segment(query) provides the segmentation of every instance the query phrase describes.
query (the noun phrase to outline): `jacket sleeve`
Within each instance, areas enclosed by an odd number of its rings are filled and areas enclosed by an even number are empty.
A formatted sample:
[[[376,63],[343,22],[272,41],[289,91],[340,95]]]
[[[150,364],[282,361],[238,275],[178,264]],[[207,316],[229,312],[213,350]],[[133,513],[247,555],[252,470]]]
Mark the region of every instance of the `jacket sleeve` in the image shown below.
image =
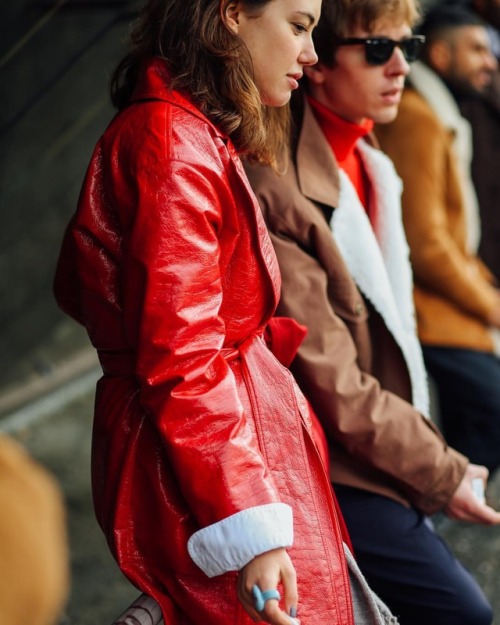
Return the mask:
[[[170,141],[168,119],[147,119],[150,131],[137,131],[141,141],[134,136],[117,137],[105,159],[98,151],[93,164],[105,161],[102,179],[106,186],[105,195],[111,206],[120,205],[120,231],[124,235],[118,247],[123,314],[126,339],[135,352],[135,373],[140,389],[140,402],[159,432],[182,494],[200,529],[192,536],[189,546],[191,557],[210,576],[239,569],[256,555],[277,547],[289,546],[293,543],[291,507],[283,504],[259,448],[254,428],[240,401],[236,380],[222,353],[226,330],[220,311],[224,296],[221,273],[232,259],[222,255],[220,240],[224,217],[235,203],[219,155],[225,146],[216,147],[210,137],[205,137],[206,150],[193,149],[188,142]],[[92,206],[104,201],[98,181],[82,199],[81,211],[88,216],[87,228],[95,228]],[[98,265],[98,280],[107,280],[105,273],[115,262],[109,253],[104,265]],[[112,221],[100,231],[115,232],[116,225]],[[115,294],[103,292],[106,307]],[[92,285],[91,291],[102,293],[102,287]],[[85,228],[80,221],[82,241]]]
[[[451,138],[430,114],[408,106],[401,108],[396,121],[377,130],[378,137],[383,148],[394,162],[397,170],[404,183],[402,202],[404,225],[411,252],[411,259],[415,278],[417,282],[452,302],[461,310],[488,323],[492,311],[498,302],[496,291],[485,276],[487,275],[476,260],[467,254],[457,241],[456,235],[450,231],[447,202],[452,201],[456,209],[461,202],[458,175],[452,161]],[[449,184],[454,182],[453,189]]]
[[[224,209],[234,202],[228,182],[207,162],[191,163],[162,156],[169,146],[161,146],[162,151],[153,152],[146,162],[139,160],[132,179],[138,182],[136,212],[128,246],[127,283],[141,285],[142,295],[128,301],[130,333],[138,332],[135,342],[137,346],[137,372],[141,385],[141,400],[155,421],[164,441],[183,493],[202,528],[190,541],[190,555],[209,575],[240,568],[260,552],[291,544],[290,508],[279,503],[279,497],[258,447],[256,437],[240,402],[234,376],[221,352],[225,337],[225,324],[219,313],[223,298],[221,270],[229,261],[221,255],[219,234],[223,226]]]
[[[377,379],[363,371],[359,366],[356,346],[346,324],[335,312],[330,301],[331,283],[321,263],[310,251],[316,233],[312,232],[302,240],[298,240],[287,225],[279,221],[264,197],[260,198],[272,232],[271,237],[278,257],[282,278],[282,292],[278,310],[279,314],[291,317],[308,327],[308,333],[293,364],[293,371],[322,423],[328,436],[336,440],[359,462],[389,476],[414,505],[428,513],[437,511],[449,500],[463,477],[467,460],[462,456],[448,447],[433,425],[405,401],[396,395],[381,388]],[[328,246],[329,263],[344,263],[335,244]]]

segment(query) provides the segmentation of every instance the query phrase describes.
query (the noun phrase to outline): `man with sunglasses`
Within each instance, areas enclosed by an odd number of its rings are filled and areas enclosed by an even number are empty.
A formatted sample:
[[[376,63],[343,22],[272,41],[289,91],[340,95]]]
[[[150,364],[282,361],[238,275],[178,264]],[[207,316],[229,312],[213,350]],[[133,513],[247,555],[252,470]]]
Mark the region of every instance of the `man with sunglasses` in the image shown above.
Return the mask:
[[[404,222],[414,270],[418,330],[428,371],[436,383],[440,422],[448,443],[469,457],[472,461],[486,466],[491,473],[500,467],[500,360],[495,354],[500,318],[500,293],[489,271],[477,255],[480,230],[476,194],[470,177],[471,127],[460,114],[457,99],[464,90],[480,94],[491,81],[497,63],[491,52],[486,28],[478,16],[460,5],[446,3],[429,10],[421,29],[427,36],[422,62],[414,66],[410,75],[410,87],[406,91],[395,123],[377,129],[377,134],[384,148],[393,160],[404,183],[402,203]]]
[[[313,35],[319,63],[305,70],[305,78],[292,103],[295,126],[287,172],[279,176],[266,167],[246,166],[250,181],[259,199],[277,255],[282,275],[282,289],[278,315],[295,318],[309,330],[291,368],[324,427],[330,450],[330,474],[348,527],[357,561],[373,588],[400,618],[401,625],[491,625],[491,608],[474,579],[453,556],[434,531],[427,516],[439,510],[462,520],[491,524],[500,523],[500,515],[473,495],[472,480],[486,481],[487,469],[469,464],[465,457],[448,447],[428,417],[429,408],[427,379],[415,328],[411,271],[401,217],[401,183],[390,160],[372,144],[371,130],[374,122],[388,123],[396,116],[410,62],[415,59],[423,39],[410,33],[418,14],[413,0],[324,0],[321,19]]]

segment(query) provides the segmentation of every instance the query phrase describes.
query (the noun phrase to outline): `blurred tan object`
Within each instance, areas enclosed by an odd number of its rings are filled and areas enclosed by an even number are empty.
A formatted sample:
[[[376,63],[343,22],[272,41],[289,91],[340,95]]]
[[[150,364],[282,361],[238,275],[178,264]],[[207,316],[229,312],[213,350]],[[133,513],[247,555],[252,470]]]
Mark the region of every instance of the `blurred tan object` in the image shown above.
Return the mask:
[[[45,469],[31,458],[22,446],[4,435],[0,435],[0,619],[1,625],[56,625],[68,593],[69,579],[68,553],[64,509],[61,494],[55,481]]]

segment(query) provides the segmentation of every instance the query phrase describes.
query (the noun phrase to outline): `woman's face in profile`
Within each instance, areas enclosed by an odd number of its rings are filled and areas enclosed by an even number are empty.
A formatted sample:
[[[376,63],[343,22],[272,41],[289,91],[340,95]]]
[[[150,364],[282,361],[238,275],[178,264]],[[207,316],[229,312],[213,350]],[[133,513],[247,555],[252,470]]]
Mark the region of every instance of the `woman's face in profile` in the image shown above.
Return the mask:
[[[238,35],[249,50],[253,62],[254,78],[264,104],[272,106],[281,106],[287,103],[290,98],[292,90],[298,87],[298,81],[303,73],[303,67],[317,63],[317,58],[312,41],[312,32],[320,16],[321,0],[270,0],[258,15],[245,13],[245,8],[242,2],[232,3],[228,6],[226,15],[230,29]]]

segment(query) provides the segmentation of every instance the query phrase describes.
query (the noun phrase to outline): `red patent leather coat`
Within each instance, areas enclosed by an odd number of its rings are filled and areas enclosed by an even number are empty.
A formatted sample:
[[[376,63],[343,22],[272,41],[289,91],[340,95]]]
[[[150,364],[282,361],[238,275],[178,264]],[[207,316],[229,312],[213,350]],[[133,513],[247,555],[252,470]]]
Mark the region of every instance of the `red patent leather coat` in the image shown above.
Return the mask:
[[[140,79],[131,104],[115,118],[95,148],[81,194],[78,210],[66,232],[56,275],[55,294],[61,307],[86,327],[105,371],[97,386],[93,443],[92,481],[96,514],[120,567],[133,583],[160,602],[167,624],[225,625],[251,622],[236,597],[236,570],[209,578],[194,562],[187,551],[188,540],[195,532],[247,509],[280,502],[293,509],[294,540],[289,552],[297,570],[300,596],[299,616],[303,625],[353,625],[351,598],[339,527],[329,481],[313,442],[307,406],[291,375],[266,348],[262,333],[276,306],[280,285],[276,260],[255,200],[233,145],[181,94],[167,90],[165,69],[158,59],[150,64]]]

